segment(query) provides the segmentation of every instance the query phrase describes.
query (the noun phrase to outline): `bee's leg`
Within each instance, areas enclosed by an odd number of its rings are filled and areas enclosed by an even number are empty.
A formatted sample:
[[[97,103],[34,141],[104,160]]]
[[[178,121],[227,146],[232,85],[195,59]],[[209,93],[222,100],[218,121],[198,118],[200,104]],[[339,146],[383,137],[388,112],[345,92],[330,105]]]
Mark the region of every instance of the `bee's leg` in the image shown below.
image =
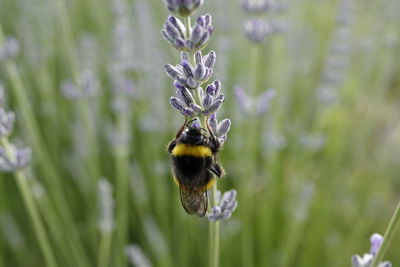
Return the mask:
[[[183,125],[179,128],[174,140],[171,141],[168,146],[168,151],[170,154],[176,145],[176,140],[179,138],[187,124],[187,118],[185,115],[185,120]]]
[[[175,137],[175,139],[179,138],[180,136],[187,124],[187,118],[185,115],[185,120],[183,124],[179,129]]]
[[[168,152],[171,153],[172,153],[172,151],[176,145],[176,139],[175,139],[171,141],[168,146]]]
[[[209,167],[209,170],[215,174],[216,176],[220,178],[221,177],[224,175],[224,171],[221,165],[217,163],[214,164]]]

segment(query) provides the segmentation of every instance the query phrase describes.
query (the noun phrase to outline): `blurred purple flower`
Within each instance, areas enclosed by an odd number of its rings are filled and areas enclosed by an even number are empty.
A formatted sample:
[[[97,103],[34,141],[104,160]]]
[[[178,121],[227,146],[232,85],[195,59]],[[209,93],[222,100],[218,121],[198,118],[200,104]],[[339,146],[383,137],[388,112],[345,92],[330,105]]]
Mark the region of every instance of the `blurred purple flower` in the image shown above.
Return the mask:
[[[6,37],[2,44],[0,44],[0,62],[3,61],[4,61],[16,56],[18,54],[20,47],[18,42],[16,38],[12,37]]]

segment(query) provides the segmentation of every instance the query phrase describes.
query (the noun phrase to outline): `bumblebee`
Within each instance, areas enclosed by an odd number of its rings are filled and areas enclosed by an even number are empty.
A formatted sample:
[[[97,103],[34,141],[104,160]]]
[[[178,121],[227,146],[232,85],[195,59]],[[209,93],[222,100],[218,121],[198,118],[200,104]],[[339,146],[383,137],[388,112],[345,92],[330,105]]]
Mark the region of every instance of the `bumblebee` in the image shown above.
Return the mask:
[[[224,171],[222,167],[217,161],[217,154],[221,147],[221,144],[217,137],[215,136],[207,123],[208,136],[201,131],[207,132],[205,129],[190,126],[186,118],[184,123],[178,131],[174,139],[169,143],[168,148],[171,157],[173,178],[179,187],[181,203],[186,212],[191,215],[195,214],[201,218],[206,214],[208,203],[207,191],[215,184],[215,176],[220,177],[224,176]]]

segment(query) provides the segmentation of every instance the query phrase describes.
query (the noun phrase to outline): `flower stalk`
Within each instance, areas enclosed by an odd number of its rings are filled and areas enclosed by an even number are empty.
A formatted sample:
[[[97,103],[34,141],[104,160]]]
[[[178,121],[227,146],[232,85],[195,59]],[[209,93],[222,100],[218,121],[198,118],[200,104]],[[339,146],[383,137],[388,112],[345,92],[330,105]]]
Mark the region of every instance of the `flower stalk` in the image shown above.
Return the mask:
[[[188,122],[192,119],[192,126],[205,129],[209,135],[217,137],[220,145],[221,147],[226,140],[231,123],[230,119],[223,119],[218,123],[216,114],[224,101],[225,97],[221,92],[221,82],[217,80],[207,85],[203,85],[210,79],[213,73],[213,69],[216,59],[216,54],[213,50],[203,56],[201,50],[206,47],[213,32],[212,19],[210,14],[198,16],[193,27],[191,24],[191,14],[203,4],[203,0],[195,0],[181,1],[165,0],[168,9],[174,13],[180,15],[182,22],[179,18],[172,16],[168,17],[161,32],[162,37],[173,47],[180,52],[180,64],[174,66],[170,64],[165,65],[165,71],[174,81],[174,86],[176,89],[176,96],[170,97],[170,102],[171,106],[182,114]],[[218,190],[216,181],[211,190],[211,195],[208,214],[209,224],[209,257],[209,265],[213,267],[219,266],[220,230],[220,220],[225,220],[229,218],[237,206],[236,195],[236,190],[227,191],[221,199],[221,194]]]
[[[50,267],[56,267],[57,265],[53,251],[47,234],[42,220],[40,217],[38,209],[30,187],[27,178],[23,169],[15,169],[14,172],[17,181],[17,185],[23,199],[24,204],[33,223],[34,231],[47,266]],[[10,160],[12,162],[17,162],[17,155],[13,152],[14,150],[8,140],[7,136],[1,136],[1,145],[4,150],[6,155]],[[23,166],[18,167],[22,168]]]
[[[388,226],[388,227],[385,232],[383,241],[381,245],[372,262],[371,267],[378,267],[380,263],[383,259],[392,240],[398,228],[400,220],[400,200],[399,202],[392,217]]]

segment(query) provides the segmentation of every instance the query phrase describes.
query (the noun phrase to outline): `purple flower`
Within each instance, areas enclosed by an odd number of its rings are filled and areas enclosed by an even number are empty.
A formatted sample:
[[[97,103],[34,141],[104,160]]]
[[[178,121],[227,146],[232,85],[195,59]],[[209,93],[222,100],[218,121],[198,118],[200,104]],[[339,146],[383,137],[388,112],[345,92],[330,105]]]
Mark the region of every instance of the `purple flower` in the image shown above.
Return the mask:
[[[270,10],[273,6],[273,4],[271,0],[262,0],[258,1],[250,0],[242,0],[241,2],[241,6],[244,11],[248,13],[253,13],[257,14],[266,12]]]
[[[272,33],[273,33],[274,29],[271,24],[266,21],[266,20],[259,18],[254,18],[249,20],[244,23],[244,31],[246,36],[251,42],[258,43],[262,42],[266,37]]]
[[[362,258],[360,255],[353,255],[351,259],[352,261],[352,267],[370,267],[374,257],[378,251],[383,241],[383,237],[379,234],[375,233],[370,237],[371,247],[370,249],[370,253],[365,253]],[[390,267],[393,265],[388,261],[383,262],[379,263],[379,267]]]
[[[13,130],[13,127],[15,119],[15,114],[11,111],[6,112],[4,109],[0,107],[0,137],[6,137],[10,135]]]
[[[12,144],[10,144],[9,148],[9,152],[2,147],[0,147],[0,171],[10,172],[14,172],[19,170],[27,166],[29,163],[31,159],[31,149],[28,147],[23,148],[19,149],[17,148]]]
[[[185,17],[189,16],[204,3],[204,0],[165,0],[165,3],[167,7],[171,12],[179,15],[183,17]]]
[[[0,62],[3,61],[7,60],[17,55],[20,47],[18,42],[15,38],[11,37],[7,37],[0,46]]]
[[[213,67],[215,62],[216,56],[214,51],[209,52],[206,56],[202,56],[202,52],[198,51],[195,54],[195,64],[196,65],[192,66],[189,61],[189,55],[185,52],[181,52],[181,64],[174,66],[170,64],[165,65],[164,69],[169,76],[178,82],[183,86],[190,89],[196,89],[202,84],[208,81],[211,76],[213,72]]]
[[[188,51],[195,52],[200,50],[204,48],[208,43],[213,32],[212,19],[211,14],[206,14],[197,18],[196,23],[192,29],[189,36],[187,36],[187,30],[184,24],[177,18],[173,16],[169,16],[161,32],[162,37],[178,50],[183,51]]]
[[[229,219],[234,211],[236,210],[238,203],[236,199],[237,194],[236,190],[233,189],[223,193],[222,199],[221,197],[221,193],[219,190],[217,196],[217,201],[220,204],[211,208],[211,212],[212,213],[208,214],[208,218],[210,221],[225,220]]]
[[[370,254],[375,255],[378,251],[383,241],[383,236],[377,233],[374,233],[370,238],[371,246],[370,250]]]

